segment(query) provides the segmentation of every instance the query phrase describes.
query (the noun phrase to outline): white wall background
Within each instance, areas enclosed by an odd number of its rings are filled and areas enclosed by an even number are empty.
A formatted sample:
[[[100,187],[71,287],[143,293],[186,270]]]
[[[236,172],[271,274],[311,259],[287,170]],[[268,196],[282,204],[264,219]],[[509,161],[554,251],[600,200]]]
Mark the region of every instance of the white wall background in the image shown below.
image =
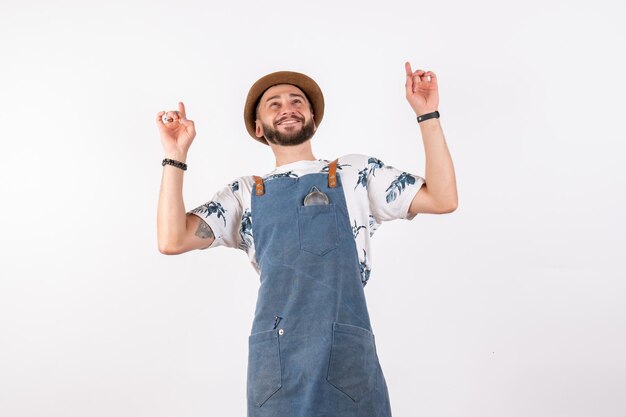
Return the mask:
[[[439,75],[441,121],[457,174],[460,207],[451,215],[418,215],[414,220],[385,223],[374,237],[375,260],[366,293],[381,362],[388,382],[394,416],[620,417],[626,415],[626,305],[624,127],[624,15],[618,1],[525,1],[516,4],[490,0],[303,2],[105,1],[0,1],[0,132],[2,148],[0,167],[0,415],[4,417],[149,417],[244,416],[247,345],[259,280],[243,252],[224,248],[166,257],[157,251],[156,210],[164,157],[154,117],[159,110],[174,110],[181,99],[199,131],[189,154],[184,190],[187,210],[207,201],[215,191],[237,176],[267,173],[275,164],[270,151],[247,136],[241,116],[249,85],[268,72],[287,69],[308,73],[320,83],[327,101],[325,118],[314,140],[315,156],[327,159],[354,152],[373,155],[394,166],[424,176],[424,151],[419,128],[404,95],[404,61]]]

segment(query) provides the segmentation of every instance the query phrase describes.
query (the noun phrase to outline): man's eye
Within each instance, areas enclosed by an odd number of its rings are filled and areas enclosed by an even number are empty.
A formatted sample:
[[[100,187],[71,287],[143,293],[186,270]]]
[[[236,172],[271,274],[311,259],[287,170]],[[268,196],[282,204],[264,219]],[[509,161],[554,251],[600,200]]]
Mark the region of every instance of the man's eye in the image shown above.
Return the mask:
[[[274,102],[270,104],[270,107],[276,106],[279,104],[276,102]]]
[[[301,103],[301,100],[300,99],[296,99],[292,101],[295,103]]]

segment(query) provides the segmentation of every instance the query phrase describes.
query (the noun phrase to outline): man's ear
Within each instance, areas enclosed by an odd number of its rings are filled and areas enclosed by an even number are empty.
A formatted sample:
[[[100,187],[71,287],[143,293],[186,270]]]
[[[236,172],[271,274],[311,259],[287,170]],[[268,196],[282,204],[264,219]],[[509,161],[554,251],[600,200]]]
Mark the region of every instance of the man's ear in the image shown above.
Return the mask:
[[[255,122],[255,135],[260,138],[264,136],[263,127],[260,121],[257,119]]]

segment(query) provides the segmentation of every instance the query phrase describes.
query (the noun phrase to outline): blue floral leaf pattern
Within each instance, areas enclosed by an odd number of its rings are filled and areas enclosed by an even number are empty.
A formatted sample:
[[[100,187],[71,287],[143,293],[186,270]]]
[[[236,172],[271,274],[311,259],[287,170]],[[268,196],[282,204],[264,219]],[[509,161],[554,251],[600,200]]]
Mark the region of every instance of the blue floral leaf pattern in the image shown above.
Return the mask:
[[[222,218],[224,222],[224,225],[226,225],[226,220],[225,213],[226,211],[219,202],[211,201],[196,208],[191,211],[192,213],[201,214],[205,214],[205,218],[208,218],[211,214],[216,214],[218,218]]]
[[[289,177],[292,178],[298,178],[299,176],[291,171],[292,170],[282,173],[272,174],[263,178],[265,181],[270,180],[277,178]]]
[[[358,171],[358,179],[356,184],[355,189],[361,184],[367,191],[368,179],[369,175],[375,176],[376,169],[384,167],[386,165],[382,161],[378,159],[373,157],[368,157],[368,165],[363,169]]]
[[[372,157],[371,156],[368,160],[368,164],[370,169],[370,175],[371,173],[374,177],[376,168],[381,168],[385,166],[385,164],[380,160],[376,158]]]
[[[395,200],[402,192],[406,188],[407,184],[410,185],[415,184],[416,180],[412,175],[406,172],[404,172],[394,179],[386,190],[386,202],[389,203]]]
[[[238,181],[234,181],[230,186],[231,191],[234,192],[238,191],[239,187],[239,183]]]
[[[352,231],[355,239],[356,239],[359,233],[360,229],[366,229],[366,226],[363,225],[357,226],[357,223],[355,219],[354,221],[354,226],[352,226]]]
[[[251,212],[249,208],[246,208],[243,214],[241,219],[241,223],[239,233],[242,240],[239,248],[246,251],[251,247],[253,243],[252,222]]]
[[[367,264],[367,254],[364,248],[363,250],[364,256],[364,260],[359,262],[361,277],[362,284],[364,287],[367,283],[369,279],[371,273],[371,269]]]
[[[330,163],[326,165],[319,171],[322,172],[329,172]],[[351,166],[351,164],[339,164],[338,162],[337,167],[337,169],[340,170],[342,170],[342,167],[347,166]]]
[[[369,234],[371,238],[377,229],[379,226],[379,225],[376,221],[374,216],[371,214],[369,214]]]
[[[357,183],[354,188],[355,189],[360,185],[362,185],[366,190],[367,188],[367,177],[369,168],[365,167],[364,169],[358,171],[358,176]]]

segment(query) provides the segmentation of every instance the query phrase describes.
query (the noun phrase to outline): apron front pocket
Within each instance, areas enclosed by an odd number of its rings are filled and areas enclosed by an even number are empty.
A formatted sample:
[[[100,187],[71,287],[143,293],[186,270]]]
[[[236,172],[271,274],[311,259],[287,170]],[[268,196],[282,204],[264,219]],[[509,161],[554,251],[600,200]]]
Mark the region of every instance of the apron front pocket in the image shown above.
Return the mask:
[[[332,385],[344,393],[354,401],[358,401],[362,396],[370,392],[374,387],[377,369],[377,359],[373,334],[367,329],[357,326],[339,323],[333,323],[333,336],[327,380]]]
[[[320,205],[298,206],[298,224],[301,250],[321,256],[338,247],[338,237],[336,207],[333,203],[326,205]]]
[[[279,338],[277,330],[270,330],[252,334],[249,337],[249,346],[247,378],[247,398],[260,407],[275,393],[282,387],[280,355]]]

